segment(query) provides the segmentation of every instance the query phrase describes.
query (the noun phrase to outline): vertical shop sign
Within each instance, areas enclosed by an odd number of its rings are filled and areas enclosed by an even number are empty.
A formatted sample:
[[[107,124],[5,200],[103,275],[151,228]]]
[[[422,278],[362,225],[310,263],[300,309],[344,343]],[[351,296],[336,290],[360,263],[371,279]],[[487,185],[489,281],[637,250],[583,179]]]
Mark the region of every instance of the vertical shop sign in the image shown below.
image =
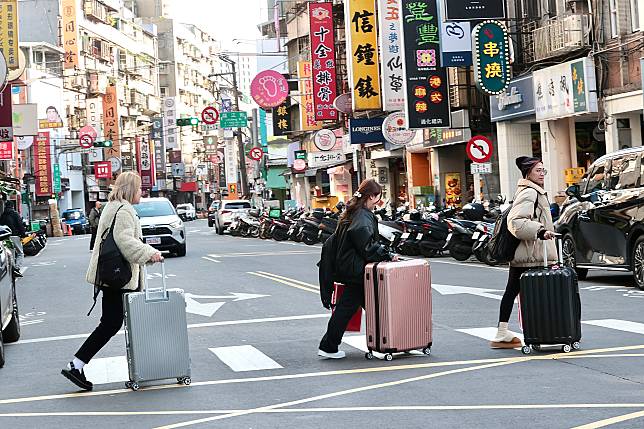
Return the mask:
[[[309,10],[313,88],[314,108],[315,116],[318,121],[327,120],[336,120],[337,112],[332,105],[337,95],[336,74],[335,38],[334,32],[332,10],[333,3],[329,2],[316,3],[312,2],[308,4]]]
[[[78,43],[78,30],[77,26],[78,22],[77,17],[77,0],[62,0],[62,5],[63,47],[65,51],[64,58],[64,69],[72,69],[77,68],[79,64],[78,59],[79,52]]]
[[[289,107],[290,105],[290,98],[287,98],[284,102],[277,107],[273,108],[272,116],[273,118],[273,136],[282,136],[287,134],[292,131],[291,120],[291,115]]]
[[[13,141],[12,112],[11,85],[6,85],[2,92],[0,92],[0,142],[9,141]]]
[[[146,190],[151,190],[155,183],[154,167],[152,152],[150,147],[150,143],[147,136],[137,136],[136,140],[137,158],[138,168],[141,178],[142,184],[142,188]]]
[[[106,157],[121,157],[121,149],[119,128],[120,122],[118,111],[118,103],[116,87],[112,85],[107,87],[106,93],[103,97],[103,113],[104,139],[112,141],[112,147],[105,149]]]
[[[446,70],[440,63],[440,37],[438,13],[436,0],[402,0],[402,10],[400,14],[402,33],[404,76],[404,86],[406,97],[405,111],[408,129],[433,128],[441,128],[450,127],[451,119],[448,86]]]
[[[166,164],[164,135],[163,130],[163,118],[159,117],[152,118],[152,141],[154,148],[154,159],[155,163],[156,179],[165,179]]]
[[[403,74],[401,32],[399,17],[401,10],[401,0],[378,0],[380,46],[382,57],[382,95],[383,109],[386,111],[399,111],[404,109]]]
[[[352,55],[349,64],[349,83],[352,89],[353,111],[366,110],[375,110],[381,108],[378,47],[376,25],[375,0],[345,0],[345,18],[347,41],[347,51]]]
[[[471,23],[467,21],[461,22],[445,22],[441,23],[441,41],[442,67],[463,67],[472,65],[472,50]]]
[[[510,81],[509,46],[509,39],[507,31],[501,22],[487,20],[477,25],[472,32],[472,40],[474,59],[473,58],[475,83],[478,88],[487,95],[495,95],[505,91]]]
[[[321,124],[316,121],[313,92],[313,84],[311,79],[312,75],[312,66],[310,61],[300,61],[297,63],[298,83],[298,89],[301,95],[300,102],[300,130],[307,131],[316,130],[321,128]]]
[[[7,66],[10,70],[14,70],[19,67],[18,46],[18,13],[17,0],[0,0],[0,51],[4,56],[7,62]]]
[[[225,159],[226,181],[227,184],[236,184],[238,177],[238,169],[236,153],[236,143],[232,141],[227,141],[225,148]]]
[[[163,132],[166,149],[174,149],[178,148],[176,118],[177,120],[176,97],[166,97],[163,102],[164,114]]]
[[[50,132],[39,132],[36,138],[34,149],[35,190],[36,196],[51,196],[53,188],[52,183],[52,170],[50,150]]]

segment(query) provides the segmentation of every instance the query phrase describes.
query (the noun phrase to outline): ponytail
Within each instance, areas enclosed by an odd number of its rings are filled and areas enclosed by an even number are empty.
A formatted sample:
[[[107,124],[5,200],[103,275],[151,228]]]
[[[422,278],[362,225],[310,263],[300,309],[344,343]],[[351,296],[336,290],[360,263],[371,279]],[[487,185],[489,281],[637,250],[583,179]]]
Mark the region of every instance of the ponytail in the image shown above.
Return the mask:
[[[346,208],[340,219],[340,224],[350,224],[352,221],[355,214],[360,208],[364,207],[369,198],[373,196],[380,195],[382,192],[382,186],[373,179],[365,179],[360,185],[358,189],[354,194],[351,200],[347,203]]]

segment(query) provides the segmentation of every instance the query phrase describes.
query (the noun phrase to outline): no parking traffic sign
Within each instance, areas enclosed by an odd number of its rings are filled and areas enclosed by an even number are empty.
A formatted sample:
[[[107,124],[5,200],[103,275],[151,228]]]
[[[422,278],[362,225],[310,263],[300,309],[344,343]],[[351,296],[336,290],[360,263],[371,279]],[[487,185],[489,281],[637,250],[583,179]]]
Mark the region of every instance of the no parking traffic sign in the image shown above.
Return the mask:
[[[219,117],[219,113],[216,108],[212,107],[213,106],[209,106],[205,108],[204,108],[201,115],[202,119],[204,123],[209,125],[213,125],[218,121]]]
[[[484,163],[490,160],[492,156],[493,150],[493,144],[491,140],[484,136],[478,135],[471,138],[468,142],[466,147],[466,151],[468,156],[473,162],[480,163]]]

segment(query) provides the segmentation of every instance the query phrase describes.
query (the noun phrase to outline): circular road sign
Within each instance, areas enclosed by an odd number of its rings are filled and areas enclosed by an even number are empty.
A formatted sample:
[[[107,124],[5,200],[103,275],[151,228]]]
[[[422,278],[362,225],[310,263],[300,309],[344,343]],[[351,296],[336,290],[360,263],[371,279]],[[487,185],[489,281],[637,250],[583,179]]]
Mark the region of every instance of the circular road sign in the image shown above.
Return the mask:
[[[98,135],[96,130],[90,125],[86,125],[79,130],[79,134],[80,146],[86,149],[91,148]]]
[[[493,144],[491,140],[484,136],[478,135],[471,138],[468,142],[466,147],[466,151],[468,156],[473,162],[482,163],[487,162],[491,159],[493,151]]]
[[[204,123],[209,125],[213,125],[218,121],[219,117],[219,113],[215,107],[209,106],[205,108],[204,108],[201,114],[202,119]]]
[[[260,161],[262,158],[264,154],[263,150],[259,147],[255,147],[250,150],[249,155],[250,158],[256,161]]]

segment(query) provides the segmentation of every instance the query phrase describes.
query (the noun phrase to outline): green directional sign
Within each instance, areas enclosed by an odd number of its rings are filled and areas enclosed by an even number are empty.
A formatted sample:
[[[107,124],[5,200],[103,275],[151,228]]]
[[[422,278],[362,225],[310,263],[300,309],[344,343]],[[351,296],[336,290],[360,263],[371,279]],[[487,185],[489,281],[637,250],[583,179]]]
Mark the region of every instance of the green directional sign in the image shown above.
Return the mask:
[[[61,175],[60,168],[59,164],[54,164],[53,167],[53,180],[54,178],[53,189],[56,194],[57,193],[61,192]]]
[[[242,111],[234,111],[230,112],[222,112],[220,118],[220,126],[223,128],[237,128],[246,127],[248,124],[247,113]]]

